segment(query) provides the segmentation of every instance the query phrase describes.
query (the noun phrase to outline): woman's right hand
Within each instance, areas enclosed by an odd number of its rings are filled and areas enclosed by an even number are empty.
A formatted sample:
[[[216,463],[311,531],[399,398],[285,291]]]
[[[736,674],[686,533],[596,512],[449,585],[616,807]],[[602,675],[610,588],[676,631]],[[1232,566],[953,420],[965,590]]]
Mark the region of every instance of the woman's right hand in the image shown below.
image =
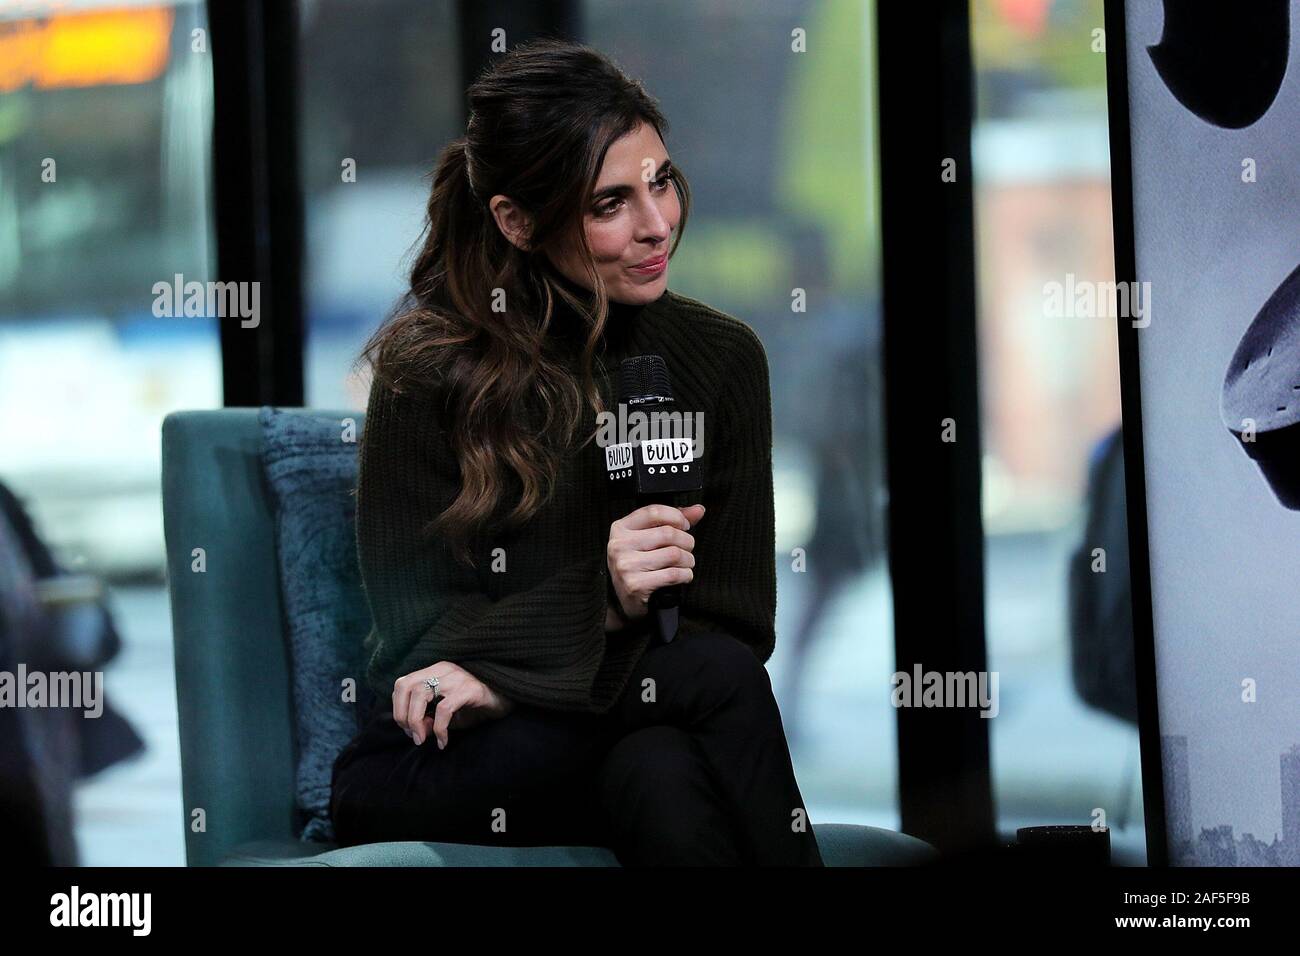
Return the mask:
[[[500,719],[514,710],[514,701],[497,692],[458,665],[448,661],[440,661],[433,665],[398,678],[393,691],[393,719],[403,729],[416,745],[421,745],[431,736],[435,738],[439,749],[446,749],[450,729],[466,729],[490,719]],[[436,702],[431,688],[424,682],[432,676],[440,680]]]
[[[659,588],[688,583],[692,580],[695,561],[693,554],[694,537],[687,531],[702,519],[706,508],[699,504],[681,508],[663,504],[650,504],[637,509],[611,524],[607,552],[607,564],[614,588],[624,612],[632,620],[647,615],[650,595]]]

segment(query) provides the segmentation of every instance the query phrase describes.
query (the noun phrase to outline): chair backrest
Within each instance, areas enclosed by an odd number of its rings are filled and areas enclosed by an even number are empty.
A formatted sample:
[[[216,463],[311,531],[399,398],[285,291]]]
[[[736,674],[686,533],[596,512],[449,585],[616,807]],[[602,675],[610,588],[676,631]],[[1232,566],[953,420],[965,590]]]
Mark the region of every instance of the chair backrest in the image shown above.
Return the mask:
[[[216,865],[236,844],[257,839],[294,838],[296,825],[294,744],[289,648],[283,625],[272,500],[262,466],[262,437],[255,407],[169,413],[162,425],[162,480],[167,579],[172,613],[187,864]],[[354,418],[363,427],[362,412],[287,409],[292,412]],[[195,829],[201,811],[203,829]]]

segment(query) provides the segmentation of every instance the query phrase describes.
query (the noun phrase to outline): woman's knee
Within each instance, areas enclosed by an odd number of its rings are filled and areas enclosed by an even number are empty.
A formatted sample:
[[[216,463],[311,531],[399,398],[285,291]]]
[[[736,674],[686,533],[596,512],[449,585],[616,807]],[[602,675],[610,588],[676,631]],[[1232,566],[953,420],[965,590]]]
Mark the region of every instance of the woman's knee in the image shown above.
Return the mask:
[[[746,645],[726,633],[693,631],[682,635],[671,643],[653,646],[645,655],[620,707],[620,714],[626,725],[671,724],[692,729],[719,715],[749,723],[779,716],[766,668]]]
[[[692,633],[682,639],[680,651],[698,660],[700,677],[714,689],[728,695],[742,695],[761,703],[772,699],[772,685],[768,671],[749,646],[731,635],[723,632]]]

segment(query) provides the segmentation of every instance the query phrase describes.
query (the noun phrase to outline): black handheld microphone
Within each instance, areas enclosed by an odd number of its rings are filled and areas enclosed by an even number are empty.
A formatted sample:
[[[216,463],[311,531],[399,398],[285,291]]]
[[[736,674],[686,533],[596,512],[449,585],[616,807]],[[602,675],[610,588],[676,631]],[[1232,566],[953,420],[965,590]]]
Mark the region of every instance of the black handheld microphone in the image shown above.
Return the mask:
[[[656,503],[673,505],[676,493],[702,490],[703,478],[700,462],[696,457],[693,430],[683,422],[690,415],[677,409],[666,364],[660,355],[651,354],[627,358],[620,363],[618,386],[619,441],[605,447],[607,474],[612,494],[633,497],[642,505]],[[649,606],[660,642],[670,643],[676,635],[683,585],[677,584],[652,591]]]

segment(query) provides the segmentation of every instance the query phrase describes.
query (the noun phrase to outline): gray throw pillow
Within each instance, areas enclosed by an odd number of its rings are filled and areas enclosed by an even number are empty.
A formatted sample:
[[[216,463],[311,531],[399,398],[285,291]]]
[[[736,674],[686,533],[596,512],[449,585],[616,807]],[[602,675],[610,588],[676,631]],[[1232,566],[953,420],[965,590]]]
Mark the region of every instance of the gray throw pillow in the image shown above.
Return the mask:
[[[339,752],[358,732],[370,694],[365,689],[361,648],[371,620],[361,580],[355,544],[355,492],[358,466],[357,449],[365,414],[334,418],[264,406],[258,411],[263,437],[263,465],[276,507],[275,527],[282,600],[291,657],[295,738],[297,804],[304,823],[302,840],[329,842],[334,837],[329,814],[332,766]],[[353,680],[358,702],[344,701],[344,680]]]

